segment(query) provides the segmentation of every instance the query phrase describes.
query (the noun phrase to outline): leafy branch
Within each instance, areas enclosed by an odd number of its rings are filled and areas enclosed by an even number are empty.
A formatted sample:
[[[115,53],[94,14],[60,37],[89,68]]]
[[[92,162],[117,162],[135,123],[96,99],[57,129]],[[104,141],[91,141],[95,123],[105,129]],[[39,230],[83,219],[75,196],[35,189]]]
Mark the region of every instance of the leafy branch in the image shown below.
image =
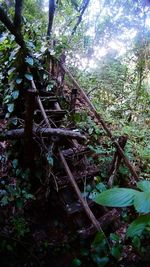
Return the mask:
[[[0,20],[11,33],[12,34],[14,35],[17,43],[23,48],[25,48],[25,43],[21,34],[17,31],[15,26],[11,20],[9,18],[1,6],[0,7]]]

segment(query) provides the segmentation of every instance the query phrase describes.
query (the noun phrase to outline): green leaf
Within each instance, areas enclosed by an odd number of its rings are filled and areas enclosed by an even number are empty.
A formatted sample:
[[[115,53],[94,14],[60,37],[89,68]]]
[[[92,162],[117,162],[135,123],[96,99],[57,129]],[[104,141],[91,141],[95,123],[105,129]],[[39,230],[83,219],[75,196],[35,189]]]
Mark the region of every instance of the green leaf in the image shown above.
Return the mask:
[[[139,217],[130,224],[127,230],[127,237],[132,237],[140,235],[138,236],[140,236],[144,230],[147,225],[150,225],[150,215],[143,215]]]
[[[17,199],[16,202],[17,208],[22,209],[24,204],[24,203],[23,199]]]
[[[121,255],[121,247],[119,244],[118,246],[114,246],[112,247],[111,252],[112,256],[116,258],[117,259],[119,259]]]
[[[150,211],[150,192],[137,192],[137,193],[134,198],[134,206],[137,211],[141,213],[149,213]]]
[[[19,169],[16,169],[16,176],[17,176],[21,173],[21,169],[17,168]]]
[[[96,235],[94,240],[92,244],[93,246],[98,245],[100,245],[101,242],[102,244],[103,240],[105,244],[106,242],[105,237],[103,233],[102,232],[98,232]]]
[[[18,98],[19,94],[19,92],[20,91],[16,90],[12,92],[12,96],[14,100]]]
[[[72,262],[72,267],[81,266],[81,261],[77,258],[75,258]]]
[[[109,261],[109,258],[107,257],[100,257],[99,255],[95,254],[96,255],[92,255],[93,260],[97,265],[98,267],[102,267],[106,266]]]
[[[47,158],[48,164],[51,166],[53,166],[54,162],[53,157],[49,154],[48,153]]]
[[[96,185],[96,189],[100,192],[106,191],[106,187],[104,183],[101,182]]]
[[[9,104],[8,105],[7,104],[8,108],[9,113],[12,113],[14,110],[14,103]]]
[[[5,118],[8,119],[10,117],[10,113],[6,113]]]
[[[11,119],[11,123],[16,126],[18,122],[18,121],[16,117],[15,117]]]
[[[135,235],[132,241],[132,243],[134,247],[135,248],[139,250],[141,246],[141,242],[140,237],[136,236]]]
[[[89,198],[90,199],[94,201],[94,200],[98,194],[99,194],[97,190],[93,190],[91,193],[90,191]]]
[[[89,131],[90,136],[93,132],[93,128],[89,128],[88,133]]]
[[[10,61],[15,58],[15,56],[17,52],[17,50],[13,50],[10,55],[9,59]]]
[[[18,159],[14,159],[12,162],[13,167],[15,170],[18,165]]]
[[[112,188],[114,189],[110,189],[103,192],[96,197],[94,201],[99,204],[104,206],[113,207],[125,207],[133,205],[134,197],[137,192],[138,191],[132,190],[134,189],[118,188]]]
[[[21,78],[17,78],[16,81],[17,84],[21,84],[22,80]]]
[[[0,202],[1,206],[3,206],[7,205],[9,201],[8,196],[5,195],[5,197],[4,195]]]
[[[12,74],[15,70],[15,68],[13,67],[8,71],[8,75]]]
[[[28,47],[34,49],[35,47],[36,46],[32,43],[34,42],[28,41],[27,43]]]
[[[48,84],[46,88],[47,91],[51,91],[53,87],[53,84]]]
[[[47,47],[43,46],[42,46],[40,50],[43,54],[45,51],[46,51]]]
[[[114,241],[118,243],[120,240],[119,236],[117,234],[111,233],[110,236],[110,240]]]
[[[142,191],[146,191],[150,192],[150,181],[146,180],[144,180],[137,183],[137,188],[141,189]]]
[[[34,63],[33,58],[28,56],[28,58],[27,56],[25,60],[29,65],[33,66]]]
[[[30,74],[26,73],[25,76],[27,80],[32,81],[33,79],[33,78],[32,74]]]

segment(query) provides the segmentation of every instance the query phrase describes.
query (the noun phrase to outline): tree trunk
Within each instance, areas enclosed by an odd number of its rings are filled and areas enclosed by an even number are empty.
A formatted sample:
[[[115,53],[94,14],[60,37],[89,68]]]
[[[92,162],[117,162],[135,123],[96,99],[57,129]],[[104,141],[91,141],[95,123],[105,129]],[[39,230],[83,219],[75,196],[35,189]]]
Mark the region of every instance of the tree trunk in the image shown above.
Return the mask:
[[[55,0],[49,0],[49,19],[48,26],[47,35],[50,36],[52,31],[53,22],[54,18],[55,9],[56,3],[55,5]]]
[[[14,25],[16,29],[16,31],[20,32],[21,30],[22,15],[23,1],[24,0],[16,0],[15,3],[15,12],[14,21]]]

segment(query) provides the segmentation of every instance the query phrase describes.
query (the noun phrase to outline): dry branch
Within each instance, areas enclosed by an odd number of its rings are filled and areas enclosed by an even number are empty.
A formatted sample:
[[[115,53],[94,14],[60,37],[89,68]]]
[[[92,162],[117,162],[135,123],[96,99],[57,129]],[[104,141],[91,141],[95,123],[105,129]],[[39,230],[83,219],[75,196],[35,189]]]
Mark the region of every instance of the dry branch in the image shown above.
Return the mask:
[[[33,135],[39,135],[45,137],[53,136],[55,135],[68,138],[74,138],[78,140],[86,140],[86,137],[83,135],[77,132],[71,131],[73,130],[68,130],[57,128],[35,128],[34,126],[33,131]],[[0,133],[0,141],[6,140],[11,139],[9,140],[15,139],[19,139],[24,137],[24,134],[25,132],[23,128],[21,129],[17,129],[8,131],[4,133]]]
[[[113,185],[114,181],[116,177],[117,172],[121,162],[122,158],[118,152],[118,150],[117,149],[115,153],[114,154],[114,155],[111,165],[109,172],[109,177],[108,184],[111,188]],[[121,148],[124,149],[125,146],[127,141],[127,136],[123,136],[119,137],[119,138],[118,142]]]

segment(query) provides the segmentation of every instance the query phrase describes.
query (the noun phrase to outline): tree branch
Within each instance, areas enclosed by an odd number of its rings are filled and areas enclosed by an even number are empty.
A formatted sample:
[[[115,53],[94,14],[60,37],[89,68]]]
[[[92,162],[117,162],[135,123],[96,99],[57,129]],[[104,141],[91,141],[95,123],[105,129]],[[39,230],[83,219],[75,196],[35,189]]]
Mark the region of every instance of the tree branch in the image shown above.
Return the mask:
[[[55,0],[49,0],[49,19],[48,26],[47,35],[50,36],[51,35],[53,23],[55,10],[56,5]]]
[[[22,15],[23,1],[24,0],[15,0],[15,12],[14,21],[14,25],[16,29],[16,31],[20,32],[21,30]]]
[[[69,130],[58,128],[36,128],[34,127],[32,132],[34,136],[35,135],[39,135],[44,137],[55,136],[57,135],[58,136],[69,138],[74,138],[78,140],[86,140],[86,139],[85,135],[80,134],[79,132],[75,132],[71,130]],[[0,133],[0,141],[7,140],[11,140],[23,138],[25,133],[24,129],[17,129],[13,130],[10,130],[4,133]]]
[[[77,29],[77,28],[81,22],[82,20],[83,15],[86,9],[87,8],[90,1],[91,0],[83,0],[80,10],[80,16],[79,14],[77,22],[72,31],[71,35],[73,36],[75,33]]]
[[[12,34],[14,35],[17,43],[23,48],[25,48],[25,45],[22,35],[16,31],[16,29],[14,25],[8,17],[7,15],[1,6],[0,7],[0,20],[11,33]]]

